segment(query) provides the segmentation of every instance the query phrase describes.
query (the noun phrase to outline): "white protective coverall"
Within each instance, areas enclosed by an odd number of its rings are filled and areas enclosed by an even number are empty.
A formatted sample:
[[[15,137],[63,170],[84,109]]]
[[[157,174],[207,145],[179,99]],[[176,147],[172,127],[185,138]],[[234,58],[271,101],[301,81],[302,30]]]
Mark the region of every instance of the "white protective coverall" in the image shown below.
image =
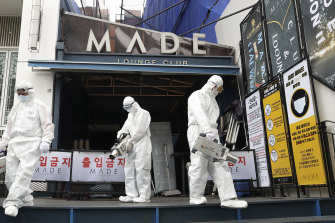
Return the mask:
[[[151,158],[152,146],[150,138],[150,129],[149,127],[151,120],[149,112],[141,108],[137,102],[133,98],[128,96],[123,101],[124,109],[129,112],[128,117],[122,128],[118,133],[118,138],[123,133],[127,133],[131,136],[129,143],[133,143],[133,147],[126,157],[124,171],[125,169],[125,185],[126,197],[122,196],[121,195],[120,200],[126,202],[150,202],[151,188]]]
[[[54,127],[51,115],[48,109],[44,103],[38,99],[34,98],[32,86],[28,81],[23,81],[15,87],[18,89],[28,89],[29,96],[14,105],[8,117],[6,128],[2,136],[2,140],[0,143],[0,147],[4,148],[8,146],[7,150],[6,165],[6,175],[5,182],[9,192],[7,197],[3,203],[3,208],[16,208],[16,212],[8,214],[14,217],[17,213],[17,209],[23,206],[33,206],[33,197],[31,194],[32,190],[29,188],[33,174],[35,170],[35,165],[38,161],[42,150],[45,149],[45,145],[49,146],[54,137]]]
[[[191,152],[200,133],[205,133],[207,138],[219,140],[217,119],[218,120],[220,112],[217,102],[215,98],[218,94],[217,85],[222,87],[223,83],[222,78],[214,74],[201,89],[192,93],[188,99],[188,127],[187,136]],[[208,179],[208,171],[218,189],[219,196],[221,201],[221,205],[226,201],[231,200],[237,197],[233,182],[232,177],[226,162],[221,161],[219,162],[213,162],[213,158],[204,156],[201,152],[197,151],[196,153],[191,153],[191,165],[188,170],[189,178],[190,200],[190,204],[202,204],[208,202],[204,196],[205,187]],[[238,202],[242,202],[244,207],[246,203],[245,201],[241,201],[235,200]],[[233,200],[234,205],[227,205],[232,208],[235,208],[235,204]]]

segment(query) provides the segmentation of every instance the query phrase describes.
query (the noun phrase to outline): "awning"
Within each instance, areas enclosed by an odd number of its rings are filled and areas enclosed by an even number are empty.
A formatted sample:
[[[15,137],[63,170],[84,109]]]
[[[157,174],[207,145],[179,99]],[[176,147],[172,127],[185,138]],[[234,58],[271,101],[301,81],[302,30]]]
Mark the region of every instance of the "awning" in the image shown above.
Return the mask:
[[[203,74],[210,75],[216,74],[219,75],[223,75],[234,76],[239,74],[240,67],[233,65],[186,65],[188,66],[177,64],[137,64],[98,62],[83,62],[79,61],[45,60],[28,60],[28,66],[30,66],[34,69],[49,69],[55,72],[70,72],[68,71],[77,72],[109,72],[113,73],[118,72],[124,72],[137,73],[139,72],[144,75],[153,75],[157,73],[169,75],[176,74],[188,74],[199,75]]]

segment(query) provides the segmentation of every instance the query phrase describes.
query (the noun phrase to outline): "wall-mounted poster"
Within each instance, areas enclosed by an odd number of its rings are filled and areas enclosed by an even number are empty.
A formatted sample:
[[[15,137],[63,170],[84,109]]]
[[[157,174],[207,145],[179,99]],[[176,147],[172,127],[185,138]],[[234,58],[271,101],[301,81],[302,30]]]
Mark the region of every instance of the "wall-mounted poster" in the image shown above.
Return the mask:
[[[301,10],[303,22],[304,32],[305,39],[312,69],[312,74],[319,80],[325,84],[332,89],[335,90],[335,65],[334,61],[335,47],[335,1],[327,0],[311,0],[307,1],[303,0],[300,0]]]
[[[275,184],[289,184],[293,183],[293,179],[287,142],[286,135],[284,119],[282,107],[282,103],[280,95],[280,88],[279,81],[280,80],[276,79],[262,88],[262,93],[265,124],[268,142],[268,147],[272,172],[273,182]]]
[[[261,14],[261,8],[260,4],[256,4],[254,8],[240,25],[241,27],[242,42],[244,54],[244,59],[245,63],[244,65],[245,69],[245,73],[247,93],[250,93],[256,89],[268,80],[268,73],[266,63],[264,36],[262,27]]]
[[[326,184],[326,178],[318,128],[316,124],[316,119],[314,109],[314,103],[312,95],[308,66],[307,61],[304,60],[285,73],[283,74],[285,91],[286,103],[293,153],[298,183],[300,185],[315,185]]]
[[[245,103],[247,119],[248,132],[249,144],[250,150],[255,150],[257,168],[259,184],[260,187],[269,187],[270,183],[266,153],[266,149],[264,137],[265,137],[263,125],[262,112],[261,107],[260,92],[256,91],[245,99]]]
[[[295,64],[299,62],[301,58],[299,40],[296,23],[295,8],[294,0],[263,0],[266,15],[266,19],[267,37],[269,49],[269,53],[271,60],[272,73],[274,77],[279,74],[284,72]]]

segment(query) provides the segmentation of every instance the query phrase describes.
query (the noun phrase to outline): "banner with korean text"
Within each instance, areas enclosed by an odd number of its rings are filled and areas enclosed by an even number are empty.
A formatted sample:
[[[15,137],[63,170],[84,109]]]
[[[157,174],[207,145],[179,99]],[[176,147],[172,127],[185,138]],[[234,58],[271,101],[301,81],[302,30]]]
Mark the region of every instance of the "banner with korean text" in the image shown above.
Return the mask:
[[[326,178],[322,153],[318,128],[316,124],[316,120],[314,108],[314,102],[311,89],[310,78],[307,61],[304,60],[283,74],[285,91],[286,103],[293,153],[298,183],[300,185],[315,185],[326,184]]]
[[[249,179],[255,180],[257,179],[255,165],[254,151],[230,151],[230,153],[238,157],[238,160],[235,165],[234,163],[228,162],[228,168],[229,168],[233,178],[233,180],[251,180]]]
[[[293,183],[293,179],[287,142],[286,135],[283,113],[282,108],[282,103],[280,95],[280,89],[279,80],[277,79],[262,88],[262,92],[264,115],[265,123],[268,142],[268,146],[270,157],[273,181],[274,184],[289,184]]]
[[[71,156],[72,152],[65,152],[54,151],[44,154],[42,154],[36,167],[35,168],[35,172],[33,176],[32,180],[39,181],[64,181],[66,182],[70,180],[71,162]]]
[[[260,97],[260,93],[258,89],[257,91],[252,94],[245,99],[245,103],[248,129],[249,143],[250,150],[255,150],[256,157],[257,169],[259,179],[259,183],[260,187],[270,187],[270,182],[268,169],[268,165],[266,155],[265,137],[263,124],[261,104]]]
[[[115,158],[115,160],[111,160],[109,157],[109,153],[99,152],[86,152],[74,151],[73,154],[72,179],[72,181],[93,182],[124,182],[125,180],[124,172],[125,158],[124,156],[120,156]]]

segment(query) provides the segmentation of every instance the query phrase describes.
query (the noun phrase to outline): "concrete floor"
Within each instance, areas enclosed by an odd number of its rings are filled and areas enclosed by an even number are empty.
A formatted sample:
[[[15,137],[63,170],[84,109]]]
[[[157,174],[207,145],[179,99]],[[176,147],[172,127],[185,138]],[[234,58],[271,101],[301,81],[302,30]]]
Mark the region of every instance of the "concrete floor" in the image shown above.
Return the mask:
[[[112,208],[118,208],[151,207],[172,207],[170,206],[181,207],[190,206],[189,202],[189,198],[184,196],[179,196],[177,197],[152,197],[150,203],[125,203],[121,202],[116,198],[109,199],[97,198],[85,200],[70,200],[54,198],[44,198],[38,197],[34,199],[34,207],[61,208],[71,208],[75,207],[82,208]],[[303,198],[281,197],[247,197],[243,198],[238,198],[245,200],[250,204],[268,203],[304,201],[315,199],[316,198]],[[207,196],[207,202],[206,206],[219,206],[220,202],[219,198],[216,196]],[[5,198],[0,198],[1,205]]]

